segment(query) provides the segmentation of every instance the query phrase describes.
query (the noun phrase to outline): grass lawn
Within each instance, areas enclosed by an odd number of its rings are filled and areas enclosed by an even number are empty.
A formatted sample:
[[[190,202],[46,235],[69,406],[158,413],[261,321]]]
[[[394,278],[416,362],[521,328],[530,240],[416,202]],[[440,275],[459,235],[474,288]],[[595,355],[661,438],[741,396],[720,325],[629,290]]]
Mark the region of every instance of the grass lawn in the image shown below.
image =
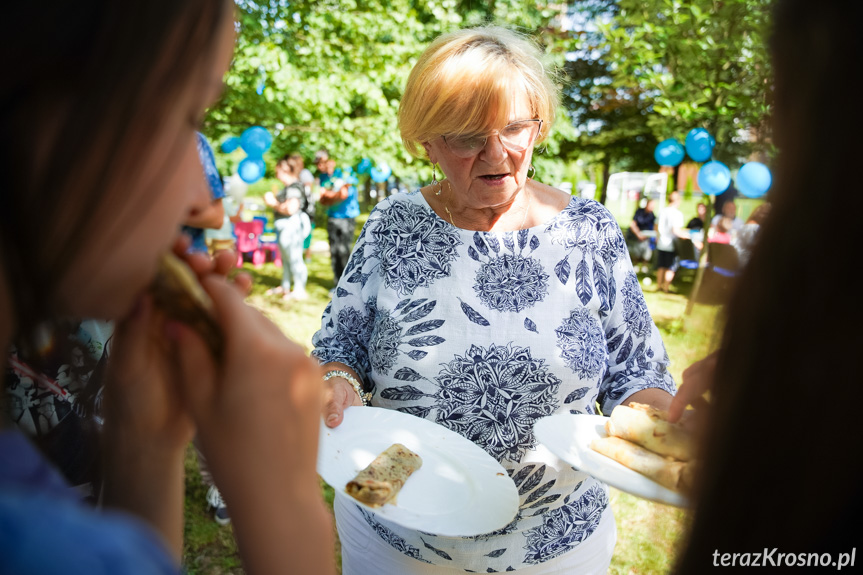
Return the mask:
[[[666,574],[673,565],[687,520],[687,514],[680,509],[643,500],[611,488],[611,503],[617,523],[618,539],[610,570],[611,574]],[[281,270],[270,262],[257,269],[247,263],[243,269],[254,277],[254,287],[248,301],[263,312],[294,340],[309,348],[312,335],[320,328],[320,318],[329,298],[328,292],[332,285],[332,274],[325,244],[317,243],[318,248],[310,264],[308,290],[311,297],[306,301],[287,304],[278,299],[263,295],[266,290],[280,283]],[[231,528],[217,526],[206,506],[206,489],[201,483],[194,452],[190,447],[186,459],[185,545],[184,561],[188,574],[243,574]],[[662,294],[649,287],[644,288],[648,307],[663,336],[667,351],[672,360],[671,372],[679,384],[682,371],[689,365],[707,354],[715,345],[716,308],[696,306],[689,317],[684,314],[691,281],[676,282],[676,293]],[[322,494],[331,507],[333,492],[331,488],[322,482]],[[326,229],[316,228],[314,238],[315,242],[325,242]],[[334,553],[339,564],[338,542]]]

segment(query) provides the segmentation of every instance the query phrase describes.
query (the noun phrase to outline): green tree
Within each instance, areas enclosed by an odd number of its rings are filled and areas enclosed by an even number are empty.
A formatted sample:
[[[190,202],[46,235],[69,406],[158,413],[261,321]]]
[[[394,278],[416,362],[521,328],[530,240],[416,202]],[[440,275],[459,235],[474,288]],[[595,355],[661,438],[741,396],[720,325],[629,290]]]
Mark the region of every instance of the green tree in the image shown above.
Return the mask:
[[[275,137],[269,160],[289,151],[298,151],[310,158],[318,148],[325,147],[345,165],[355,164],[363,157],[390,164],[395,174],[413,185],[431,178],[430,166],[407,155],[401,143],[397,125],[398,105],[407,76],[423,49],[435,36],[458,27],[492,23],[513,27],[536,36],[553,61],[562,62],[563,53],[551,26],[559,11],[542,4],[503,0],[480,2],[469,0],[372,0],[360,2],[352,0],[295,1],[275,0],[264,2],[236,0],[239,15],[237,45],[224,96],[211,112],[204,131],[217,143],[255,124],[266,126]],[[553,152],[536,162],[550,171],[558,160]],[[548,143],[550,151],[559,148],[558,139]]]
[[[714,157],[733,165],[754,152],[769,149],[770,76],[771,72],[766,44],[773,0],[618,0],[616,17],[600,26],[604,34],[615,86],[641,94],[650,105],[648,123],[659,140],[674,136],[682,140],[691,128],[705,127],[717,140]]]
[[[651,102],[640,86],[615,83],[613,59],[609,56],[610,49],[600,28],[603,22],[613,21],[619,14],[618,2],[611,0],[578,0],[573,3],[572,18],[575,29],[575,49],[569,53],[564,66],[567,87],[564,93],[564,103],[577,135],[564,148],[564,155],[588,157],[601,168],[602,201],[611,171],[653,171],[656,167],[652,152],[658,142],[648,121]]]

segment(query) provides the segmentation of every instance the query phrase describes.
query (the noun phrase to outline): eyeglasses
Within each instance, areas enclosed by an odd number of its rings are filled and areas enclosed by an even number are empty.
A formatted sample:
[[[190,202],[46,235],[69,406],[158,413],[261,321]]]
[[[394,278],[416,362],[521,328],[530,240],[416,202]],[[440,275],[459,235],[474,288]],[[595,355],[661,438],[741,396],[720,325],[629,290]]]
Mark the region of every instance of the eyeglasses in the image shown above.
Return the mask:
[[[532,145],[541,130],[542,120],[538,119],[530,119],[512,122],[501,130],[496,132],[503,146],[510,151],[515,152],[523,151]],[[462,158],[469,158],[477,155],[485,147],[489,137],[495,134],[487,135],[459,135],[441,136],[450,151],[455,155]]]

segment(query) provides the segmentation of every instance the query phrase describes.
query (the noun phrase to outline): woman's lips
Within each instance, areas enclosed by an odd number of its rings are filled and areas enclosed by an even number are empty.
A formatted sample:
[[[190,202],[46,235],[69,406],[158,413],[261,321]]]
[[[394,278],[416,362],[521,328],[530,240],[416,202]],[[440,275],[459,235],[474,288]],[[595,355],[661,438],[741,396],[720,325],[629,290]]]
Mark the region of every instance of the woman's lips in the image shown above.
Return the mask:
[[[510,174],[505,173],[503,174],[495,174],[483,175],[479,177],[489,183],[498,183],[502,181]]]

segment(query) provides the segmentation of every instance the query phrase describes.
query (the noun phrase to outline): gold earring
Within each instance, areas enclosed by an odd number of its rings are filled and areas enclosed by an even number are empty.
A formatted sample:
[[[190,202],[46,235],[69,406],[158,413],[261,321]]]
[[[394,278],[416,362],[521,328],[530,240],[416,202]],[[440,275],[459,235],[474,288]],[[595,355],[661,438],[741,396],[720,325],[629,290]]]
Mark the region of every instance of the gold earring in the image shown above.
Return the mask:
[[[531,164],[529,168],[528,179],[532,179],[535,174],[535,167]],[[531,172],[532,169],[532,174]]]
[[[442,183],[438,182],[436,176],[436,165],[433,161],[432,165],[433,167],[433,178],[431,184],[433,190],[435,185],[438,185],[438,189],[435,193],[436,196],[440,196],[442,191]]]

